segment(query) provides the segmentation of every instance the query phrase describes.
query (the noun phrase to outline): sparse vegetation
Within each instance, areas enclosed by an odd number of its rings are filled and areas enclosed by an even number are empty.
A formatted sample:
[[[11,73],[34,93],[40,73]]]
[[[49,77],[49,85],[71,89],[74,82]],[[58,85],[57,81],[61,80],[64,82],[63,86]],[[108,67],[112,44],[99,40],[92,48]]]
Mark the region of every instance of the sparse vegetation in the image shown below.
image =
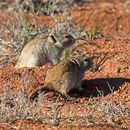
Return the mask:
[[[4,92],[1,96],[1,100],[0,107],[1,110],[0,115],[0,120],[1,124],[5,124],[4,122],[7,122],[6,126],[7,125],[8,125],[15,128],[16,127],[12,125],[11,126],[10,121],[18,119],[22,121],[23,120],[30,120],[33,122],[38,122],[48,124],[52,124],[55,126],[61,125],[62,123],[63,122],[68,124],[68,123],[72,124],[76,121],[78,124],[78,119],[77,121],[73,118],[77,118],[78,114],[77,116],[76,109],[82,104],[79,104],[79,103],[72,107],[70,103],[68,103],[67,108],[66,114],[64,116],[63,113],[63,107],[60,107],[58,104],[60,98],[60,94],[58,97],[55,102],[55,103],[50,102],[43,98],[47,95],[44,93],[45,94],[40,94],[37,101],[31,102],[27,91],[28,91],[27,87],[28,83],[26,81],[21,92],[20,90],[17,94],[13,92],[12,93],[11,87],[7,92],[7,86],[4,86]],[[120,126],[125,122],[128,127],[128,125],[125,120],[125,118],[129,116],[129,114],[122,104],[120,103],[122,102],[116,103],[114,102],[113,97],[108,98],[107,100],[105,99],[103,101],[99,101],[95,102],[94,99],[92,102],[92,97],[90,97],[87,102],[86,107],[86,108],[91,107],[93,108],[89,114],[86,110],[86,116],[82,117],[82,115],[79,116],[80,122],[81,123],[85,122],[88,123],[93,123],[95,122],[94,117],[99,113],[101,112],[103,117],[106,118],[107,123],[113,123],[119,126]],[[51,111],[49,112],[44,112],[40,110],[42,102],[47,102],[51,105],[49,105],[45,107],[49,107]],[[98,87],[97,90],[99,93],[99,97],[100,97],[104,98],[104,96],[103,91],[98,90]],[[109,84],[108,84],[110,88],[111,92],[112,96],[113,94],[113,90]],[[99,119],[102,120],[104,119]]]
[[[41,126],[44,127],[54,127],[58,128],[64,126],[71,130],[74,127],[83,128],[81,127],[97,129],[99,128],[106,129],[109,127],[111,129],[129,129],[129,121],[128,100],[129,74],[129,43],[130,39],[129,32],[129,17],[130,11],[128,7],[129,3],[128,0],[125,3],[121,2],[120,5],[111,3],[112,4],[103,4],[104,7],[97,5],[98,7],[92,5],[87,8],[88,4],[96,1],[88,1],[81,9],[77,6],[85,2],[81,0],[27,0],[13,0],[16,2],[2,0],[0,11],[6,13],[0,16],[0,69],[0,94],[0,128],[4,129],[3,125],[10,129],[27,129],[31,127],[23,127],[29,124],[34,125],[38,123],[37,127]],[[90,55],[94,57],[94,64],[89,73],[86,73],[84,79],[86,83],[83,82],[84,92],[79,93],[80,97],[68,97],[66,98],[54,92],[44,93],[40,94],[36,101],[32,102],[30,100],[31,93],[29,89],[33,89],[40,86],[43,79],[43,74],[37,73],[39,69],[43,72],[43,68],[41,67],[35,69],[29,68],[29,72],[32,70],[29,77],[25,75],[23,70],[28,68],[25,68],[17,73],[14,72],[12,75],[18,75],[19,78],[9,79],[7,73],[1,70],[15,64],[23,47],[31,40],[37,37],[47,37],[52,31],[63,33],[65,32],[71,34],[76,39],[77,43],[72,47],[65,50],[62,56],[65,59],[70,56],[81,55]],[[83,15],[84,19],[80,26],[73,20],[73,14],[70,16],[70,8],[76,12],[77,18],[80,16],[79,12],[88,12]],[[28,83],[33,81],[32,74],[37,80],[37,84],[33,83]],[[117,77],[124,77],[120,79],[120,83],[112,83],[116,81]],[[12,6],[7,16],[5,9]],[[110,93],[103,90],[109,87]],[[101,85],[101,87],[96,89],[93,86]],[[107,82],[110,78],[114,78],[111,82]],[[46,17],[48,24],[44,24]],[[114,84],[116,86],[111,86],[110,84]],[[100,17],[100,13],[104,13]],[[36,75],[40,75],[38,79]],[[17,79],[19,83],[15,83]],[[102,84],[107,84],[105,87]],[[94,93],[99,93],[98,96]],[[12,83],[7,82],[11,80]],[[18,90],[16,92],[16,85]],[[89,86],[92,90],[90,91]],[[125,101],[120,100],[121,98]],[[92,81],[88,82],[92,79]],[[3,82],[3,80],[7,81]]]
[[[21,92],[20,90],[17,94],[15,93],[11,90],[13,88],[8,88],[5,84],[4,89],[3,95],[2,93],[0,97],[1,101],[0,106],[1,110],[0,115],[0,122],[6,121],[7,122],[13,120],[19,119],[21,120],[25,120],[25,119],[29,120],[29,119],[33,121],[40,121],[40,118],[38,112],[39,114],[40,106],[41,102],[42,104],[42,100],[43,99],[39,98],[38,102],[33,102],[33,103],[31,102],[29,97],[30,97],[28,93],[28,84],[26,79],[24,84],[24,82],[22,82],[22,86],[23,85]]]
[[[121,125],[121,121],[123,118],[124,117],[128,117],[129,115],[128,111],[127,111],[120,101],[119,101],[116,103],[115,103],[113,98],[113,94],[114,86],[113,88],[108,84],[110,83],[107,83],[109,88],[110,88],[110,89],[112,96],[112,97],[109,98],[104,100],[103,102],[99,103],[98,108],[98,110],[102,112],[104,117],[105,115],[107,118],[108,123],[112,123],[112,122],[116,124]],[[100,96],[102,96],[104,99],[104,95],[102,91],[98,90],[98,87],[97,90],[99,92]],[[120,119],[116,121],[115,122],[116,116],[120,117]]]
[[[87,31],[87,33],[89,40],[93,41],[94,40],[98,38],[104,37],[103,36],[103,35],[100,29],[100,31],[99,31],[97,26],[96,26],[91,29],[92,30]]]
[[[3,20],[0,20],[0,22],[9,32],[10,30],[10,35],[5,36],[12,41],[12,48],[16,48],[13,53],[8,53],[1,58],[1,61],[5,61],[1,63],[1,68],[5,62],[12,62],[12,61],[16,62],[17,58],[16,59],[16,55],[20,54],[21,51],[25,44],[36,37],[47,37],[50,32],[51,32],[52,28],[54,28],[53,31],[55,31],[59,33],[68,33],[72,35],[75,39],[82,40],[82,37],[86,37],[84,36],[88,34],[82,32],[82,29],[81,29],[77,27],[76,26],[73,21],[73,18],[69,16],[69,11],[67,10],[71,5],[73,2],[73,0],[71,1],[67,1],[63,2],[61,1],[57,1],[49,0],[44,6],[44,12],[47,13],[54,23],[49,26],[41,26],[37,19],[38,18],[34,15],[35,16],[30,15],[25,5],[28,3],[24,2],[20,3],[17,1],[16,2],[16,11],[14,11],[11,15],[11,17],[9,17],[7,22]],[[34,6],[32,2],[30,0],[31,4],[30,2],[31,13],[34,13]],[[68,51],[65,51],[64,56],[63,57],[67,58],[69,55]],[[55,15],[55,11],[57,12],[56,14],[60,17],[61,17],[61,20],[57,19],[57,16]],[[33,23],[30,23],[30,18],[32,18]],[[62,18],[63,17],[62,15],[66,16],[65,17],[65,19]],[[5,43],[4,39],[1,39],[3,43],[4,41]],[[6,44],[6,46],[11,46],[8,44]],[[41,2],[40,5],[38,6],[41,6]],[[57,11],[55,10],[58,9]],[[17,23],[14,22],[16,21]],[[63,12],[64,10],[64,14]]]

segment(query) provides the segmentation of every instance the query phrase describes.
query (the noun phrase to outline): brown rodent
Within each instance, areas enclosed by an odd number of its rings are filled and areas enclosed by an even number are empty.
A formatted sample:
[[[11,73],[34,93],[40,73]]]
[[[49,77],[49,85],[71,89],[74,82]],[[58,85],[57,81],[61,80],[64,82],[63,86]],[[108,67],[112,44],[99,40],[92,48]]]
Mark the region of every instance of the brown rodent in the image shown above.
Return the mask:
[[[68,96],[69,91],[75,88],[79,90],[80,92],[83,89],[81,85],[82,79],[84,75],[84,72],[88,70],[92,67],[93,61],[92,63],[92,58],[84,57],[86,56],[80,56],[82,57],[73,58],[69,58],[65,60],[63,60],[59,63],[52,67],[47,73],[45,79],[45,83],[43,87],[37,90],[32,94],[30,99],[33,100],[37,97],[39,93],[46,89],[53,90],[58,92],[66,96]]]

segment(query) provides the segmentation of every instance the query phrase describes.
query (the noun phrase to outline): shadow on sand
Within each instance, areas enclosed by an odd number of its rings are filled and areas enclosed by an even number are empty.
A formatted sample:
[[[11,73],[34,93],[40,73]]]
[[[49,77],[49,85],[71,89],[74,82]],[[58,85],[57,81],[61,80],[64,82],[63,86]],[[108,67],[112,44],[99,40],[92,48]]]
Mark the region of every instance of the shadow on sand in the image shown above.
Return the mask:
[[[80,91],[80,96],[78,97],[89,97],[91,96],[96,97],[100,94],[99,93],[97,90],[98,87],[98,90],[103,92],[104,96],[110,93],[111,93],[110,86],[111,88],[115,87],[114,88],[113,92],[114,91],[118,90],[120,86],[126,82],[130,83],[130,79],[124,78],[100,78],[100,79],[84,80],[82,83],[82,85],[84,89],[81,93]]]

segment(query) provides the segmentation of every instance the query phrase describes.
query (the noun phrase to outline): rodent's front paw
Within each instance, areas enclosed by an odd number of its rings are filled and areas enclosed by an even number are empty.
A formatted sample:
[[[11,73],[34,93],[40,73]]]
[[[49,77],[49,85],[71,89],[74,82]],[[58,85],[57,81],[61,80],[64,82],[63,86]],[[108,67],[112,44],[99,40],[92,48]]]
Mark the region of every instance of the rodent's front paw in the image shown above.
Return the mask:
[[[69,97],[78,97],[79,96],[78,93],[79,95],[79,90],[76,88],[72,89],[68,92]]]
[[[84,89],[81,84],[80,87],[78,87],[79,92],[83,91]]]

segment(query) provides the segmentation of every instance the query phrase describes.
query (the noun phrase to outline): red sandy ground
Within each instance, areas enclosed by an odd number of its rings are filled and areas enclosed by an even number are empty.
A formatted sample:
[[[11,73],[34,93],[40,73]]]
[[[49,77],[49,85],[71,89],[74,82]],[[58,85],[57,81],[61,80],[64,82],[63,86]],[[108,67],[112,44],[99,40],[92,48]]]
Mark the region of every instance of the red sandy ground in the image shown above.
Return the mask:
[[[103,69],[99,72],[86,72],[84,78],[82,85],[85,89],[78,98],[73,98],[73,97],[65,99],[65,98],[61,96],[58,101],[59,107],[61,111],[63,118],[67,114],[69,110],[73,112],[71,118],[66,118],[65,120],[61,120],[58,127],[53,124],[42,124],[38,122],[37,123],[33,123],[27,120],[23,121],[15,121],[11,124],[19,127],[23,129],[68,129],[83,129],[81,130],[92,129],[96,130],[100,129],[102,130],[106,129],[110,130],[115,129],[117,130],[125,128],[127,129],[130,122],[130,118],[126,117],[124,122],[119,116],[116,120],[121,120],[123,125],[117,125],[113,123],[107,123],[107,117],[103,116],[101,112],[96,113],[92,118],[90,123],[85,120],[84,122],[80,123],[80,119],[81,120],[92,110],[95,105],[90,106],[86,106],[88,100],[90,96],[92,96],[93,104],[97,101],[103,101],[113,96],[114,103],[121,102],[127,110],[129,108],[130,98],[128,98],[130,94],[129,95],[130,81],[130,5],[123,4],[124,0],[114,3],[112,0],[108,3],[104,2],[87,5],[86,3],[84,6],[79,7],[75,7],[72,12],[72,15],[79,26],[82,20],[88,20],[85,25],[85,29],[90,29],[97,25],[104,35],[104,37],[93,41],[97,44],[97,46],[91,45],[86,45],[83,47],[79,48],[84,54],[89,53],[104,53],[108,52],[107,60],[103,65]],[[10,68],[0,69],[0,93],[4,92],[2,88],[5,84],[13,87],[14,92],[18,92],[22,87],[20,81],[26,79],[29,83],[28,82],[29,93],[31,93],[38,88],[44,84],[44,77],[46,70],[48,66],[44,67],[26,68],[16,70],[12,67]],[[56,101],[58,94],[54,92],[47,92],[49,93],[44,97],[51,102],[56,103]],[[47,17],[43,16],[39,16],[38,19],[42,25],[48,24]],[[46,112],[50,111],[50,108],[46,107],[50,104],[44,103],[42,105],[42,111],[46,111]],[[104,97],[98,97],[99,93],[96,89],[96,87],[104,92]],[[110,86],[114,87],[114,94],[111,93],[108,82]],[[1,129],[8,128],[9,130],[9,127],[5,125],[0,126]]]

